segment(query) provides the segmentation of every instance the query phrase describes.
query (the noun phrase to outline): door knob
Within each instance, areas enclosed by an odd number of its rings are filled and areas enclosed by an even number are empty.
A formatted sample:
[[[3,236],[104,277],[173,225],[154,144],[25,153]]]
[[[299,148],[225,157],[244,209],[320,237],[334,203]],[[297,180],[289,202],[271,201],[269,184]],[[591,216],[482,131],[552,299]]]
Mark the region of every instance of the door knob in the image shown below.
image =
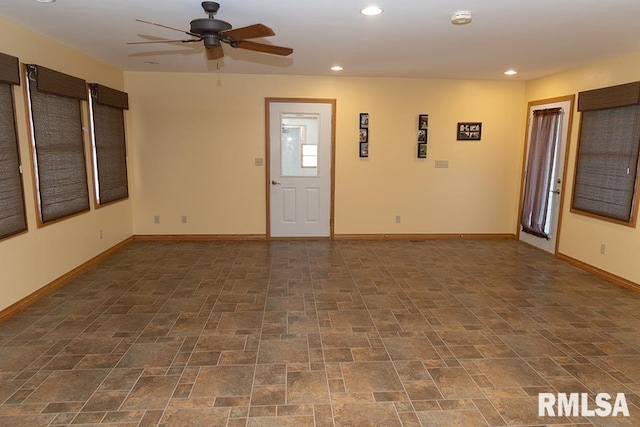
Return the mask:
[[[280,182],[278,182],[274,180],[272,180],[271,183],[273,185],[280,185]]]

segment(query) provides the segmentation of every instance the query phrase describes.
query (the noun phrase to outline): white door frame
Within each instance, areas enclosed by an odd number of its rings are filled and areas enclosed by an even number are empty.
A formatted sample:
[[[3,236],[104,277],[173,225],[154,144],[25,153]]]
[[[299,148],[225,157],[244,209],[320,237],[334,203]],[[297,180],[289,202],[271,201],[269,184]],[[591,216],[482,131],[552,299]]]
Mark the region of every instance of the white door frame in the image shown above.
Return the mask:
[[[270,175],[271,163],[270,155],[271,151],[270,142],[270,103],[322,103],[331,104],[331,149],[330,199],[329,228],[330,234],[328,239],[334,240],[334,221],[335,199],[335,158],[336,124],[336,99],[314,98],[265,98],[265,184],[266,206],[266,240],[279,239],[271,236],[271,179]]]
[[[575,98],[575,94],[528,102],[527,109],[527,124],[524,137],[525,139],[522,164],[520,195],[518,201],[519,204],[517,222],[517,240],[521,241],[521,229],[520,220],[522,213],[522,203],[524,192],[524,185],[527,157],[528,159],[530,128],[531,127],[530,118],[531,112],[534,107],[549,104],[565,102],[569,102],[569,111],[564,114],[563,121],[567,120],[567,133],[564,150],[564,157],[559,205],[558,220],[553,254],[557,256],[560,239],[562,224],[563,210],[565,195],[569,188],[566,177],[567,175],[569,152],[573,122],[573,117]]]

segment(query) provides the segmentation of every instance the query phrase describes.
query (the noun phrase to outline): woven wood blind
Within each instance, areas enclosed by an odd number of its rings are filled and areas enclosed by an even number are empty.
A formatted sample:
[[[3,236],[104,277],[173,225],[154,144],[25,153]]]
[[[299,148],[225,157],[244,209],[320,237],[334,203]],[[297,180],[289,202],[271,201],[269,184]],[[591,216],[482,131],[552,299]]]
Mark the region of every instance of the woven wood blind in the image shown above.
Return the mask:
[[[92,99],[96,101],[92,103],[93,116],[96,164],[97,174],[97,192],[99,204],[103,204],[127,198],[128,194],[128,184],[124,117],[123,108],[128,107],[127,94],[98,85],[91,84]],[[100,102],[101,93],[103,102]],[[108,94],[107,98],[103,97]]]
[[[5,83],[17,85],[20,84],[19,62],[18,58],[8,55],[0,53],[0,83]]]
[[[129,109],[128,98],[128,94],[102,85],[96,84],[91,84],[92,93],[95,99],[99,104],[117,108],[120,109]]]
[[[27,229],[24,200],[23,184],[20,169],[20,162],[15,124],[15,117],[12,90],[10,84],[2,83],[0,87],[0,203],[0,239],[19,233]]]
[[[636,104],[622,107],[588,111],[582,113],[580,137],[578,149],[575,183],[572,208],[578,210],[630,224],[633,220],[640,138],[640,105]]]
[[[80,100],[87,100],[87,92],[85,80],[78,78],[37,65],[28,65],[36,79],[37,83],[37,90],[40,92],[59,96],[72,98]]]
[[[37,178],[41,219],[44,223],[89,210],[89,202],[82,130],[81,114],[77,80],[80,80],[85,88],[84,81],[73,77],[65,80],[64,75],[45,72],[46,91],[41,91],[40,87],[43,67],[30,66],[30,79],[29,88],[35,145]]]
[[[609,87],[586,91],[579,93],[578,102],[578,111],[588,111],[605,109],[621,107],[640,103],[640,82],[634,82],[630,83],[624,84]]]

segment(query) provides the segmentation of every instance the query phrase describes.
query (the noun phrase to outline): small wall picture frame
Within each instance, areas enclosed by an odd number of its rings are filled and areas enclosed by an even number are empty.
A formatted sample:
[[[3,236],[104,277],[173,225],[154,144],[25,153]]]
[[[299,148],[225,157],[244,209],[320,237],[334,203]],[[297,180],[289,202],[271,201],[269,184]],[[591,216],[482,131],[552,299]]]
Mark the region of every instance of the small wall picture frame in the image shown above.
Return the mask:
[[[359,113],[359,157],[364,158],[369,157],[369,113]]]
[[[365,142],[368,142],[368,129],[360,129],[359,132],[359,142],[361,143]]]
[[[482,132],[482,122],[457,122],[457,141],[480,141]]]
[[[359,157],[363,158],[367,158],[369,155],[369,143],[367,142],[360,142],[359,146],[360,148],[359,153]]]
[[[418,114],[418,126],[417,140],[418,144],[417,149],[417,158],[427,158],[427,151],[428,129],[428,114]]]
[[[418,129],[421,130],[427,130],[428,128],[428,114],[420,114],[419,116],[418,125]]]
[[[360,129],[368,129],[369,125],[369,114],[367,113],[360,113],[359,120],[360,125],[359,126]]]
[[[427,143],[418,143],[418,147],[417,156],[419,158],[427,158]]]

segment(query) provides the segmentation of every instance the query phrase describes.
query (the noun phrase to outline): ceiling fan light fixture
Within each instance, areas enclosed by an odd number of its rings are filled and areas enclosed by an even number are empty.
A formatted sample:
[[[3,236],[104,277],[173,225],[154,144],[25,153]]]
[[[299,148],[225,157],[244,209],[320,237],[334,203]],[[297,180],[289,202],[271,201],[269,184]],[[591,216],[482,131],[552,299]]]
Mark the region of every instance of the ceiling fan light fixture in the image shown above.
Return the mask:
[[[454,12],[451,16],[451,23],[454,25],[464,25],[469,24],[472,20],[472,15],[470,11],[456,11],[458,12]]]
[[[335,65],[330,68],[333,71],[343,71],[344,68],[342,66],[338,65]]]
[[[383,9],[379,7],[375,6],[369,6],[360,10],[360,13],[367,16],[375,16],[379,15],[383,13]]]

